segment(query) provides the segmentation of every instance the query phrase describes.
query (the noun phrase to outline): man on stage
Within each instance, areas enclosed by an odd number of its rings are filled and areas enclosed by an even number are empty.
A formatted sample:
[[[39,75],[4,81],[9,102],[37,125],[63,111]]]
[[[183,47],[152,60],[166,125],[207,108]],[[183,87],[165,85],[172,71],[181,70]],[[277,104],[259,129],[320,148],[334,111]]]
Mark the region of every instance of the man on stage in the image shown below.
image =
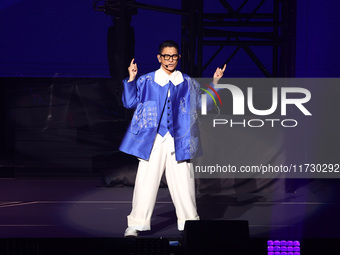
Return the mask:
[[[136,177],[131,212],[128,216],[128,227],[125,232],[124,236],[137,236],[139,231],[150,230],[150,223],[160,182],[164,170],[170,194],[176,210],[178,230],[182,231],[186,220],[199,220],[196,207],[195,192],[195,182],[193,176],[193,171],[189,161],[199,152],[198,129],[196,124],[197,113],[200,103],[200,91],[198,83],[176,69],[180,57],[178,44],[173,41],[169,40],[160,44],[157,58],[161,66],[158,70],[142,76],[136,79],[137,71],[137,64],[132,60],[128,69],[130,78],[123,80],[124,88],[122,99],[124,107],[136,109],[131,122],[120,146],[120,150],[126,153],[134,155],[140,159]],[[215,84],[223,75],[226,65],[222,68],[217,68],[213,76]]]

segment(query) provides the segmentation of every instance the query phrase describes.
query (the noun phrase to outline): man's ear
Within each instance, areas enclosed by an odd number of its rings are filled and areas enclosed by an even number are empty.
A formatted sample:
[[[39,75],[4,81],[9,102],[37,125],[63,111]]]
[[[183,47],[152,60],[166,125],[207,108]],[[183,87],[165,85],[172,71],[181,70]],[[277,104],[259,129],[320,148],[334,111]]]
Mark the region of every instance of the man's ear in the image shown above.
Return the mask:
[[[180,60],[181,56],[179,53],[179,58]]]
[[[157,56],[157,58],[159,62],[160,64],[161,62],[161,57],[159,53]]]

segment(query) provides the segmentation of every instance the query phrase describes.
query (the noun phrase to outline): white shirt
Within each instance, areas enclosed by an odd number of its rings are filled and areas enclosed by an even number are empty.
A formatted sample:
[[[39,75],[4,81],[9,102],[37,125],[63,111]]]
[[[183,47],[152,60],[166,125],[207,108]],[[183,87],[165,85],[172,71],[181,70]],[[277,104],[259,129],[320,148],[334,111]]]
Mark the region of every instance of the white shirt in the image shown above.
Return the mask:
[[[181,72],[176,70],[169,75],[160,67],[155,73],[155,77],[154,81],[159,85],[163,87],[164,86],[170,81],[176,86],[183,82],[184,80],[183,76]],[[168,131],[164,137],[157,133],[154,143],[152,151],[156,149],[162,143],[167,139],[173,139],[173,138]],[[175,151],[174,142],[172,143],[173,147],[171,148],[171,152],[174,153]],[[168,90],[168,98],[170,95],[170,90]]]
[[[170,81],[176,86],[184,81],[184,80],[183,76],[181,72],[176,70],[169,75],[161,68],[156,71],[155,72],[155,77],[154,81],[158,84],[163,87],[164,86]]]

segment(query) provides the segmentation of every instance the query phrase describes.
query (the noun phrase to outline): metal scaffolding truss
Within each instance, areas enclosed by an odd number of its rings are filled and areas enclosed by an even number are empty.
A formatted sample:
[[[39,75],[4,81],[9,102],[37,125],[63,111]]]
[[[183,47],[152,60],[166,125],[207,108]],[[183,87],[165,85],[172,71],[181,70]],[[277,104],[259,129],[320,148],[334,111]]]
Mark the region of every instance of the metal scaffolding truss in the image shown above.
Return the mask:
[[[249,59],[255,63],[264,76],[269,77],[295,77],[296,9],[296,0],[246,0],[242,1],[222,0],[213,0],[220,3],[221,8],[215,13],[208,13],[204,12],[204,4],[211,4],[211,0],[182,0],[182,9],[177,9],[140,3],[137,3],[133,0],[94,0],[93,4],[95,10],[102,11],[109,15],[119,16],[122,24],[126,23],[131,19],[131,15],[135,15],[138,8],[181,15],[182,17],[182,31],[181,35],[182,57],[182,71],[194,77],[200,77],[204,71],[222,51],[226,47],[233,47],[231,53],[224,58],[227,65],[235,56],[239,50],[243,49],[249,57]],[[268,47],[268,51],[272,51],[272,58],[271,69],[268,69],[261,61],[261,56],[257,55],[251,48],[258,46]],[[210,46],[219,47],[203,64],[203,57],[206,50]],[[265,12],[260,10],[265,3],[271,6],[269,13],[267,8]],[[122,34],[124,34],[124,26],[121,26]],[[124,47],[125,43],[121,41],[120,46]],[[125,40],[123,36],[120,40]]]

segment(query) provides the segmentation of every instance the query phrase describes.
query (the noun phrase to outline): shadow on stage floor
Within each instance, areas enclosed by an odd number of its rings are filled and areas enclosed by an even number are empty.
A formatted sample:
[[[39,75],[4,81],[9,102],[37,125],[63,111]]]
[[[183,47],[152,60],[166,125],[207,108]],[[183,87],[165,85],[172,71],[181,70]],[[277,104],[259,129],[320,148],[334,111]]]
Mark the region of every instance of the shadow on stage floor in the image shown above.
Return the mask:
[[[0,179],[0,254],[147,254],[183,254],[183,236],[177,229],[175,212],[167,189],[160,189],[152,220],[152,230],[144,232],[136,239],[123,238],[123,233],[126,227],[126,218],[131,208],[132,188],[111,188],[103,187],[99,179],[16,179]],[[335,252],[338,248],[340,239],[338,214],[340,207],[337,182],[324,182],[320,180],[316,180],[296,189],[293,193],[277,194],[197,194],[198,211],[202,220],[226,220],[230,221],[243,220],[249,223],[249,241],[246,247],[239,247],[240,250],[247,248],[248,254],[267,254],[267,240],[299,240],[301,244],[301,254],[340,254]],[[217,229],[215,233],[206,233],[201,236],[199,242],[205,242],[209,245],[212,241],[211,237],[217,234],[223,235],[231,229]]]

